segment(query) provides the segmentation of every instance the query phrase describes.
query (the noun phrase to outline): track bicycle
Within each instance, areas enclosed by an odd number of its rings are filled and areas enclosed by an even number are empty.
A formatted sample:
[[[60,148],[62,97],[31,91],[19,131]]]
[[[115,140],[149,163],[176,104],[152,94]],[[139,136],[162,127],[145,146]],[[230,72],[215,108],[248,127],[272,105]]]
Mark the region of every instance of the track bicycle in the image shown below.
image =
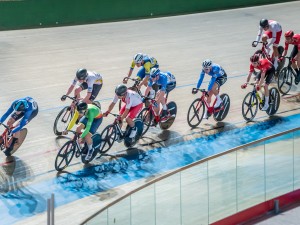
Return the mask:
[[[293,76],[296,80],[297,75],[296,71],[293,69],[292,65],[293,61],[292,57],[289,57],[285,56],[284,58],[288,59],[288,65],[284,67],[283,67],[279,73],[278,79],[277,81],[279,92],[285,95],[286,94],[290,91],[293,84]]]
[[[258,41],[254,41],[253,40],[252,45],[254,44],[256,45],[260,43],[261,44],[261,49],[256,51],[254,54],[258,54],[261,55],[262,58],[267,59],[271,62],[274,63],[274,58],[267,53],[266,48],[267,42]],[[285,60],[281,60],[283,61],[278,61],[278,66],[275,72],[275,77],[278,77],[278,74],[282,67],[284,66]],[[284,50],[283,46],[278,46],[279,59],[281,57]],[[258,73],[256,70],[254,74],[257,75]]]
[[[259,107],[260,111],[263,108],[265,100],[265,95],[261,96],[257,90],[256,89],[255,83],[250,83],[248,84],[253,86],[253,90],[246,95],[243,101],[242,106],[242,113],[243,117],[247,122],[252,121],[255,117]],[[274,87],[272,87],[269,91],[269,106],[266,112],[269,116],[274,115],[277,111],[280,105],[280,95],[278,90]]]
[[[138,118],[134,119],[135,125],[137,129],[136,137],[132,138],[129,137],[131,132],[130,126],[128,124],[125,131],[122,131],[119,119],[120,116],[118,114],[108,113],[115,117],[115,119],[113,123],[109,125],[104,128],[101,134],[102,146],[101,144],[100,152],[107,152],[113,145],[115,141],[120,142],[124,141],[124,145],[128,148],[134,146],[137,142],[141,136],[143,129],[143,122],[142,120]]]
[[[143,97],[146,102],[147,100],[149,105],[142,109],[143,110],[139,113],[138,118],[141,118],[144,124],[144,128],[141,136],[145,135],[149,128],[151,126],[155,127],[158,123],[162,130],[165,130],[170,128],[175,120],[177,112],[177,106],[175,102],[171,101],[172,102],[167,102],[168,92],[165,98],[167,107],[167,111],[168,113],[166,116],[162,117],[162,108],[158,115],[156,114],[155,109],[158,105],[158,104],[155,99],[147,97]]]
[[[209,118],[212,114],[214,119],[214,120],[219,122],[225,119],[229,111],[230,105],[230,100],[229,96],[225,93],[221,94],[220,97],[222,100],[222,102],[220,106],[216,108],[214,107],[217,100],[218,99],[215,99],[212,106],[209,106],[206,99],[207,93],[205,89],[201,89],[193,88],[191,93],[195,94],[199,91],[203,93],[201,97],[194,100],[191,104],[188,110],[187,119],[188,124],[191,128],[195,128],[196,127],[200,124],[202,120],[204,115],[205,109],[205,107],[207,111],[207,115]]]
[[[10,127],[2,123],[1,124],[5,129],[3,133],[1,134],[0,139],[0,147],[1,151],[5,151],[10,145],[12,141],[13,137],[11,136],[9,136],[9,134],[14,127]],[[27,128],[23,128],[19,131],[20,133],[20,134],[17,142],[15,143],[13,148],[11,152],[10,151],[10,155],[12,155],[17,151],[24,141],[27,135]]]
[[[55,161],[55,168],[57,171],[61,171],[67,167],[71,162],[74,156],[77,157],[75,158],[81,157],[81,159],[82,163],[87,164],[93,160],[96,156],[98,154],[100,154],[100,156],[105,155],[106,152],[104,152],[100,150],[102,141],[100,133],[96,133],[92,136],[94,152],[90,160],[85,160],[86,155],[88,151],[88,147],[86,143],[84,144],[79,143],[79,139],[81,134],[71,130],[67,130],[70,132],[74,134],[74,137],[63,145],[58,152]]]
[[[63,95],[62,98],[68,98],[72,100],[72,104],[71,102],[70,106],[65,106],[58,114],[54,122],[53,130],[55,135],[59,136],[63,135],[63,133],[67,128],[71,120],[77,109],[76,110],[76,106],[79,101],[79,100],[74,97]],[[93,101],[92,103],[101,109],[101,106],[99,101]]]

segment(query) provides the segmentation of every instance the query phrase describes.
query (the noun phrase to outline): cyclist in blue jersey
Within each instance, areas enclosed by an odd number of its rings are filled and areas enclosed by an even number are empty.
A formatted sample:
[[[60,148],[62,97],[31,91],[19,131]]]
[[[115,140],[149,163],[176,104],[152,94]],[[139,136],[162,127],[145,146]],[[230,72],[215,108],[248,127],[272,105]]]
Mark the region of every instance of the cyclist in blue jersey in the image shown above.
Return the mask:
[[[164,96],[168,93],[172,91],[176,86],[176,79],[174,75],[167,71],[168,72],[162,72],[157,68],[152,68],[150,72],[150,78],[148,82],[148,86],[145,91],[145,95],[146,97],[151,90],[154,83],[158,85],[158,91],[156,95],[156,103],[157,101],[158,105],[156,108],[156,112],[158,115],[160,108],[160,102],[162,105],[163,109],[162,113],[162,117],[165,117],[167,114],[167,109],[166,100]]]
[[[143,84],[145,87],[149,79],[150,70],[153,68],[159,68],[159,65],[156,59],[155,58],[142,53],[137,53],[133,58],[133,60],[127,76],[130,77],[136,65],[138,67],[143,67],[138,71],[137,75],[137,79],[140,80],[141,80],[141,82],[138,88],[141,88]],[[127,81],[122,81],[125,83],[127,83]]]
[[[3,123],[7,118],[7,117],[11,115],[7,123],[7,126],[12,127],[14,123],[20,119],[22,119],[21,120],[14,129],[12,129],[11,133],[8,135],[12,135],[13,138],[11,144],[6,150],[5,152],[4,152],[6,156],[10,156],[11,154],[10,153],[17,142],[20,134],[20,130],[34,118],[38,113],[38,106],[36,102],[33,98],[29,97],[24,97],[26,98],[21,98],[16,100],[12,103],[10,107],[7,111],[0,119],[0,123]]]
[[[211,78],[207,90],[207,103],[210,105],[212,95],[215,95],[217,100],[215,106],[213,107],[218,108],[222,103],[222,99],[220,98],[219,91],[220,87],[227,81],[227,75],[224,70],[220,65],[214,63],[209,59],[207,59],[203,61],[202,66],[203,67],[196,87],[199,89],[203,81],[205,74],[207,74],[212,77]],[[207,111],[205,111],[204,119],[205,118],[207,118]]]

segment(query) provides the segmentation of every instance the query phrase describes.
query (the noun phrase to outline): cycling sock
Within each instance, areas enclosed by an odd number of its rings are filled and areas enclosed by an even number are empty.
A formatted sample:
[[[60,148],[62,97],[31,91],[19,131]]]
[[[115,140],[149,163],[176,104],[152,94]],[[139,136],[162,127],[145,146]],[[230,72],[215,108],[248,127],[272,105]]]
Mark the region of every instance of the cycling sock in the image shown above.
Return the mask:
[[[216,96],[217,100],[220,101],[221,99],[219,94],[217,95]]]
[[[91,144],[89,145],[88,146],[88,150],[90,151],[92,149],[93,145]]]
[[[166,104],[164,105],[163,106],[163,110],[167,110],[167,108]]]
[[[265,96],[265,104],[269,104],[269,96]]]

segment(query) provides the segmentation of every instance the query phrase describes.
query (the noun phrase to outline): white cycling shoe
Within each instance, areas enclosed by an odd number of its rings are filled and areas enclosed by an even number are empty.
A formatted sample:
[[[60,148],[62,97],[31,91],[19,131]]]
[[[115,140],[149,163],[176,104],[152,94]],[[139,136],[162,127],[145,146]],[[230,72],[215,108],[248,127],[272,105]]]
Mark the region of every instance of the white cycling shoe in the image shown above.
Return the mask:
[[[214,108],[216,108],[220,107],[221,103],[222,105],[222,101],[223,100],[219,99],[216,101],[216,105],[215,103]]]
[[[265,111],[269,108],[269,104],[265,104],[261,110],[264,111]]]
[[[132,129],[130,134],[129,137],[130,138],[134,138],[135,137],[137,132],[137,128],[135,126],[135,129]]]
[[[94,148],[90,149],[92,150],[89,150],[85,158],[86,161],[88,161],[92,158],[94,150]]]

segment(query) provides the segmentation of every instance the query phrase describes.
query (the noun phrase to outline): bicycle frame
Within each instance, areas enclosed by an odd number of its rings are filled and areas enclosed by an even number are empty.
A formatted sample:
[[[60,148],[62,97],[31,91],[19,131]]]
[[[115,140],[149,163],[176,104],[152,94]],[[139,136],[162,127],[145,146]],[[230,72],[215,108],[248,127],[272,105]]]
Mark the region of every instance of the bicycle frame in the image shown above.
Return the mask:
[[[11,140],[8,140],[8,134],[10,130],[14,128],[14,127],[11,128],[4,124],[0,124],[5,127],[5,129],[3,133],[1,134],[1,138],[3,141],[3,147],[7,148],[7,146],[8,148],[11,142]],[[2,150],[5,148],[1,148]]]
[[[263,58],[269,59],[268,60],[273,63],[273,58],[267,53],[266,48],[267,43],[259,41],[260,42],[256,41],[253,41],[252,44],[256,44],[261,43],[262,45],[261,50],[258,50],[254,53],[256,54],[260,54],[264,57]],[[262,52],[259,52],[260,51]]]
[[[224,106],[220,107],[216,109],[214,108],[215,102],[216,104],[217,99],[215,99],[212,106],[209,106],[207,101],[206,98],[206,91],[205,89],[201,89],[193,88],[193,93],[196,90],[202,92],[202,97],[201,95],[200,99],[204,104],[207,109],[207,112],[210,114],[214,113],[219,112],[219,111],[224,109]],[[198,104],[197,106],[196,108],[198,108]],[[199,104],[201,103],[197,103]]]

